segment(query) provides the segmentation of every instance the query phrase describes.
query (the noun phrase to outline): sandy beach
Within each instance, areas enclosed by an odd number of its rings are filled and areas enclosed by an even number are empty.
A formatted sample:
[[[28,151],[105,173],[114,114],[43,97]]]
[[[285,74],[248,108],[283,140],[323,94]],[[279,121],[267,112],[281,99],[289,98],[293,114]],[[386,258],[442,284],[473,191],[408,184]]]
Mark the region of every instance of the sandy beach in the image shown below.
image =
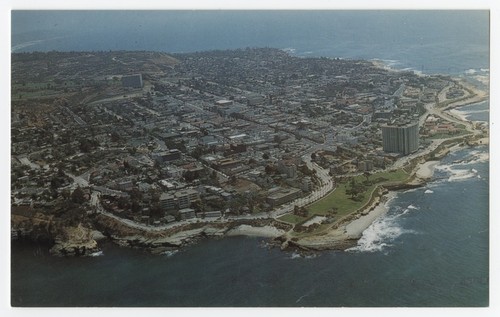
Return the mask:
[[[392,191],[385,195],[387,199],[386,201],[379,204],[370,212],[366,215],[362,216],[359,218],[351,222],[345,226],[345,233],[349,239],[355,239],[360,238],[364,230],[365,230],[378,218],[388,212],[388,207],[387,205],[389,201],[396,197],[397,193]]]
[[[278,237],[286,233],[284,231],[276,228],[272,226],[254,227],[249,225],[241,225],[230,230],[226,234],[226,236],[238,236],[242,235],[247,236],[263,237],[270,238]]]
[[[435,168],[439,163],[439,161],[428,161],[418,166],[418,170],[416,172],[416,176],[421,179],[428,179],[432,177],[434,173]]]

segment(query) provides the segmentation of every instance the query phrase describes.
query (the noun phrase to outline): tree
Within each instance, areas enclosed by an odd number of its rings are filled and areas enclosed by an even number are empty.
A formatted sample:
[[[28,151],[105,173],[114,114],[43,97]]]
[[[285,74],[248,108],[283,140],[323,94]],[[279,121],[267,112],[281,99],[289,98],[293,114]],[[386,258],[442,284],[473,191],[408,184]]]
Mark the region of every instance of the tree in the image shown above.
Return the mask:
[[[62,190],[61,194],[65,201],[66,200],[68,199],[71,198],[71,195],[69,190],[65,189],[63,190]]]
[[[308,212],[307,211],[304,207],[300,207],[296,205],[295,204],[293,214],[302,217],[306,217],[308,216]]]
[[[268,160],[270,157],[269,152],[268,154],[267,152],[263,154],[262,158],[266,160]]]
[[[271,175],[275,173],[275,169],[273,165],[266,165],[265,168],[265,172],[267,175]]]
[[[157,192],[153,192],[151,195],[151,200],[152,202],[157,204],[157,202],[158,204],[160,200],[160,196]]]
[[[237,182],[237,177],[234,175],[233,174],[230,178],[230,183],[231,185],[235,185]]]
[[[78,186],[73,192],[71,195],[71,198],[72,202],[79,204],[80,204],[84,203],[85,199],[84,193],[82,189]]]
[[[363,185],[356,182],[355,179],[356,178],[351,178],[351,179],[347,186],[346,187],[346,194],[351,196],[351,199],[355,200],[355,199],[359,197],[360,194],[364,192],[364,187]]]
[[[352,196],[351,197],[352,200],[355,196],[355,192],[352,187],[346,187],[346,191],[345,189],[346,195]]]
[[[202,202],[201,200],[197,200],[192,202],[190,208],[194,209],[196,213],[197,212],[201,212],[204,211],[204,207]]]
[[[214,170],[213,170],[210,175],[210,178],[213,180],[217,180],[218,178],[217,172]]]
[[[130,199],[133,200],[141,201],[142,199],[142,192],[137,188],[133,188],[130,193]]]
[[[123,209],[127,207],[128,203],[128,200],[124,197],[122,196],[118,198],[117,203],[118,207]]]
[[[197,177],[196,178],[196,174],[191,171],[187,170],[189,171],[184,172],[183,176],[186,182],[190,182],[194,181]]]
[[[369,180],[369,176],[370,178],[371,174],[369,171],[365,171],[363,174],[366,179],[366,182],[370,181]]]
[[[127,170],[131,169],[131,167],[130,163],[126,160],[123,161],[123,166],[125,170]]]
[[[131,210],[134,212],[139,212],[141,210],[141,206],[139,202],[135,200],[132,200],[131,205]]]
[[[165,213],[164,212],[162,208],[157,204],[154,204],[150,209],[150,213],[151,217],[155,218],[159,218],[163,217]]]
[[[63,165],[61,164],[59,164],[57,168],[58,169],[57,174],[58,177],[62,178],[66,176],[63,169]]]
[[[51,181],[50,182],[50,188],[54,190],[55,190],[61,186],[62,184],[61,179],[57,177],[52,177]]]
[[[273,138],[273,141],[276,143],[281,144],[282,140],[280,136],[279,135],[275,135]]]

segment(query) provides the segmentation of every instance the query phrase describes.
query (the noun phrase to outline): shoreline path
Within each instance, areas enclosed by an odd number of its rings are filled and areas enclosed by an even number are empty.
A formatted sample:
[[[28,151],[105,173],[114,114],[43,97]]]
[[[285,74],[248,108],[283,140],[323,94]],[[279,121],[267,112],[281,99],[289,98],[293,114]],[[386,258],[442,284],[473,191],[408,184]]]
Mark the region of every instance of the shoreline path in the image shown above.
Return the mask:
[[[148,225],[131,220],[122,218],[106,211],[102,207],[100,203],[100,192],[93,190],[91,196],[91,205],[95,208],[95,212],[112,218],[129,227],[149,232],[160,232],[193,223],[222,223],[240,220],[273,219],[280,222],[277,218],[292,211],[295,205],[301,207],[308,205],[326,196],[335,190],[332,177],[329,175],[328,171],[322,168],[311,160],[310,152],[314,150],[313,146],[307,153],[302,156],[302,160],[306,163],[309,169],[314,169],[320,180],[321,186],[305,197],[299,198],[291,202],[281,206],[270,212],[264,212],[256,214],[226,217],[215,219],[201,219],[197,218],[156,226]],[[438,107],[439,103],[449,101],[446,97],[446,92],[452,85],[450,84],[439,92],[437,102],[429,103],[425,105],[426,112],[420,117],[420,125],[422,125],[426,118],[430,115],[435,115],[445,120],[465,125],[467,130],[475,135],[480,134],[479,130],[474,129],[474,124],[470,121],[451,114],[448,110],[456,107],[463,106],[479,102],[484,100],[488,97],[487,93],[472,86],[468,85],[466,98],[449,104],[443,108]],[[405,157],[399,159],[387,170],[392,170],[400,168],[406,165],[410,160],[427,154],[434,150],[445,141],[464,137],[458,136],[456,137],[441,139],[435,139],[427,148]],[[418,165],[416,173],[419,178],[430,178],[437,161],[431,161]],[[360,234],[359,230],[352,230],[356,235]],[[75,181],[82,179],[71,175]]]

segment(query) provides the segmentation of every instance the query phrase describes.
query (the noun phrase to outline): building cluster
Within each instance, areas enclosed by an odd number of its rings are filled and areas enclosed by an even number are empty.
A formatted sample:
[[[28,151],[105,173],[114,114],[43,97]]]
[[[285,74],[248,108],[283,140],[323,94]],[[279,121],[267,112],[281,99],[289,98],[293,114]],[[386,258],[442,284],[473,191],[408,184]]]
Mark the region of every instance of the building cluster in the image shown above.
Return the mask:
[[[13,93],[12,122],[12,204],[28,204],[41,207],[71,199],[71,193],[78,188],[84,189],[88,213],[100,209],[139,221],[158,224],[198,217],[216,217],[266,211],[306,195],[321,183],[303,158],[311,159],[335,176],[384,168],[397,156],[411,153],[419,147],[419,124],[399,122],[418,118],[424,102],[435,98],[437,91],[448,83],[447,78],[418,76],[410,72],[394,72],[379,68],[366,61],[324,58],[298,58],[276,49],[264,48],[167,55],[147,52],[39,53],[13,55]]]
[[[431,115],[426,118],[423,127],[421,127],[421,133],[422,137],[438,137],[454,135],[461,132],[462,128],[459,124],[452,122],[447,121],[435,116]]]

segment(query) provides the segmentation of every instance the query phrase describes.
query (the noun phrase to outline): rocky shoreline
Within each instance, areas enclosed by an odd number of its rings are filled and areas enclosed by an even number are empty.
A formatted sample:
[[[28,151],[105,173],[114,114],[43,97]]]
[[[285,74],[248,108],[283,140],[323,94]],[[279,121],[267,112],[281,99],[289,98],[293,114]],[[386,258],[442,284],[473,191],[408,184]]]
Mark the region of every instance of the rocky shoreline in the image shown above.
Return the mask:
[[[432,177],[434,170],[440,159],[447,155],[452,149],[465,144],[472,145],[488,144],[488,138],[470,139],[470,135],[459,138],[444,140],[429,153],[423,153],[407,161],[404,168],[411,169],[410,176],[406,182],[380,185],[372,194],[370,201],[363,207],[339,220],[326,231],[303,236],[299,238],[290,234],[294,226],[272,218],[244,220],[231,220],[223,219],[212,222],[204,222],[188,223],[168,229],[147,231],[129,226],[118,220],[104,214],[89,215],[84,223],[67,223],[29,208],[13,208],[11,215],[11,240],[22,239],[46,242],[50,245],[50,253],[59,256],[92,256],[100,252],[99,241],[109,240],[120,246],[145,249],[155,254],[160,254],[182,248],[206,238],[218,238],[237,235],[256,236],[271,239],[271,244],[278,246],[282,249],[292,249],[306,252],[325,250],[344,250],[355,246],[362,233],[376,219],[387,212],[387,202],[394,196],[394,192],[424,186]],[[488,95],[469,87],[471,98],[447,105],[446,109],[483,100]]]
[[[69,225],[57,222],[41,213],[31,214],[13,213],[11,220],[11,239],[27,239],[37,241],[46,241],[50,246],[50,253],[59,256],[92,256],[100,252],[99,241],[109,240],[120,246],[143,249],[155,254],[162,254],[166,252],[174,251],[208,238],[220,238],[239,235],[259,237],[270,239],[270,244],[279,247],[283,250],[293,250],[303,252],[330,250],[345,250],[355,246],[363,231],[371,225],[373,221],[387,212],[387,202],[395,196],[395,192],[424,186],[432,177],[434,170],[440,159],[449,153],[451,148],[455,148],[461,144],[461,139],[455,141],[435,150],[439,155],[431,160],[425,160],[427,156],[414,158],[420,162],[414,166],[407,182],[381,185],[378,190],[374,191],[373,196],[366,206],[347,216],[326,232],[307,236],[300,238],[290,236],[291,225],[272,219],[236,220],[223,220],[216,222],[205,222],[189,223],[162,231],[146,231],[128,226],[114,218],[101,214],[95,215],[91,222],[85,224]]]

